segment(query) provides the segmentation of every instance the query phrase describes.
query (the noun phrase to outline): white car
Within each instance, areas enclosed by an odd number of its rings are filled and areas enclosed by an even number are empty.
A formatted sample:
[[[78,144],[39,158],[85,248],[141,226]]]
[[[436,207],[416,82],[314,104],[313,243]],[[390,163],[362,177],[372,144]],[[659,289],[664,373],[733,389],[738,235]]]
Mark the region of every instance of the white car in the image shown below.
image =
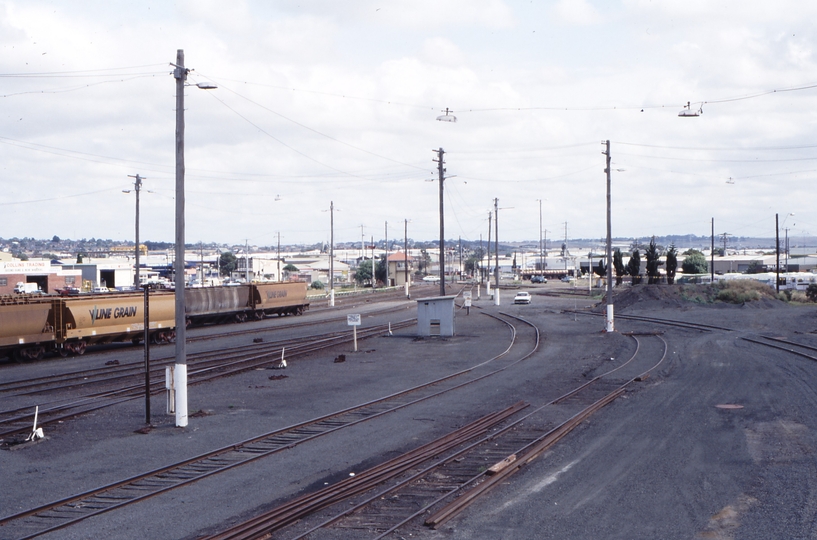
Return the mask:
[[[428,275],[428,276],[423,277],[423,281],[428,282],[439,282],[440,280],[439,276],[432,275]]]
[[[514,304],[531,304],[531,297],[530,293],[522,291],[516,294],[514,298]]]

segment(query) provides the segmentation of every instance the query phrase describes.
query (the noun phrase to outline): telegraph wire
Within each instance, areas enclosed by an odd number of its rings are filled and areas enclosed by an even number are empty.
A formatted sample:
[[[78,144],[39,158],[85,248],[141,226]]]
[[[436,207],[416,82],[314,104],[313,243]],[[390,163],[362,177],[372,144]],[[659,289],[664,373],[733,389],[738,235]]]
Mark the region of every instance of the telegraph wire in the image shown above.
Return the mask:
[[[123,71],[133,69],[140,69],[144,68],[166,66],[166,62],[161,63],[111,68],[107,68],[84,70],[60,71],[47,72],[15,73],[0,73],[0,78],[6,77],[24,78],[59,77],[82,77],[105,76],[111,76],[107,72],[99,75],[91,75],[96,72]],[[167,73],[165,70],[160,73]]]
[[[47,202],[87,196],[112,191],[122,190],[120,185],[119,187],[109,188],[95,191],[59,196],[41,199],[20,201],[4,202],[0,202],[0,206],[18,205],[36,203]]]
[[[366,101],[390,105],[397,105],[426,110],[436,111],[439,108],[434,106],[403,103],[398,101],[364,97],[321,91],[288,87],[277,85],[241,80],[225,78],[220,78],[222,80],[244,84],[278,89],[295,92],[306,93],[355,100]]]
[[[759,147],[686,147],[676,146],[654,145],[616,141],[612,141],[616,144],[640,147],[665,149],[688,150],[730,151],[760,151],[783,150],[793,150],[817,148],[817,145],[783,146]]]
[[[391,162],[421,170],[426,170],[426,168],[396,160],[351,144],[331,136],[283,115],[227,87],[220,85],[220,87],[247,101],[252,104],[296,125],[307,130],[338,143],[359,151]],[[212,80],[217,82],[220,80],[212,77]],[[209,78],[206,74],[201,73],[202,76]]]
[[[652,156],[640,154],[634,154],[623,152],[617,152],[617,155],[622,155],[626,156],[650,159],[659,159],[679,161],[694,162],[730,163],[756,163],[779,162],[787,162],[808,161],[817,160],[817,157],[799,158],[775,159],[747,159],[743,160],[735,159],[706,159],[686,157]]]

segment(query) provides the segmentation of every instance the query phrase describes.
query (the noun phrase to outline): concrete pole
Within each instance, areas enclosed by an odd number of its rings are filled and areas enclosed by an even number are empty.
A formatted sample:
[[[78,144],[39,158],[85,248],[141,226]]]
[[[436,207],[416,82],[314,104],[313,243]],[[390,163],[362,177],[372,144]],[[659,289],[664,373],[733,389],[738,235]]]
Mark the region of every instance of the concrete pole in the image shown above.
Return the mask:
[[[445,251],[444,228],[444,182],[445,178],[444,157],[444,152],[443,148],[439,148],[438,153],[438,161],[439,199],[439,214],[440,236],[439,244],[440,276],[440,296],[445,296]]]
[[[492,224],[492,213],[489,209],[488,221],[489,221],[488,235],[487,244],[487,265],[486,270],[487,274],[486,287],[486,294],[491,294],[491,274],[490,270],[491,256],[491,246]]]
[[[188,423],[186,340],[185,283],[185,196],[184,181],[185,175],[184,152],[184,86],[188,71],[184,66],[184,50],[178,50],[174,72],[176,83],[176,185],[175,228],[175,322],[176,333],[174,377],[175,399],[175,418],[177,427],[186,427]]]
[[[330,201],[330,248],[329,271],[330,293],[329,306],[334,308],[335,302],[334,279],[334,272],[333,268],[334,258],[334,227],[333,216],[334,210],[333,201]]]
[[[495,287],[494,304],[499,307],[500,304],[500,298],[499,281],[500,277],[499,273],[498,254],[498,198],[494,198],[495,207],[494,215],[495,235]]]
[[[711,243],[710,262],[711,284],[714,284],[714,216],[711,220]]]
[[[607,230],[606,247],[606,257],[607,265],[606,274],[607,280],[606,303],[606,323],[605,328],[606,332],[613,332],[615,327],[614,322],[614,306],[612,298],[612,286],[613,288],[612,275],[613,268],[612,259],[611,228],[611,166],[610,141],[606,139],[605,144],[606,166],[605,170],[606,174],[606,201],[607,211],[606,226]]]
[[[388,223],[386,220],[385,225],[385,277],[385,283],[386,287],[390,286],[389,277],[389,267],[388,258],[389,254],[388,237]]]
[[[139,231],[140,209],[140,192],[143,178],[137,173],[136,175],[127,175],[130,177],[135,179],[134,184],[134,188],[136,200],[135,213],[135,263],[134,286],[137,290],[140,286],[140,240]]]
[[[779,226],[778,215],[777,212],[775,216],[776,234],[776,293],[780,293],[780,253],[779,230]]]
[[[409,292],[409,270],[408,266],[409,262],[408,250],[407,235],[407,227],[408,219],[404,219],[404,261],[405,293],[408,299],[410,297]]]

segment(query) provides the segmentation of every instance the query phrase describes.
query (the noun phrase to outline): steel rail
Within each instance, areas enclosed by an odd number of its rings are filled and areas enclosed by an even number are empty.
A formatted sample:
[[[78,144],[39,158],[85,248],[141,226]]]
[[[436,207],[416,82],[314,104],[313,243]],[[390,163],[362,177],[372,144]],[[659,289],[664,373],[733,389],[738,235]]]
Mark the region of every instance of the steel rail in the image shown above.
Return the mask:
[[[264,514],[221,533],[213,538],[252,538],[254,533],[248,533],[248,529],[255,530],[259,528],[267,530],[271,527],[275,529],[285,526],[295,520],[316,510],[334,503],[337,495],[327,496],[329,492],[333,493],[337,490],[341,499],[372,488],[386,479],[381,479],[374,483],[362,485],[355,479],[349,479],[344,481],[346,488],[339,489],[335,486],[331,486],[313,494],[304,496],[277,508],[271,512]],[[531,350],[518,359],[508,365],[463,384],[458,387],[475,382],[498,373],[527,359],[537,351],[540,343],[540,333],[538,327],[525,319],[512,315],[500,313],[524,323],[531,327],[535,333],[535,343]],[[490,317],[507,324],[512,328],[511,324],[493,315],[485,313]],[[354,478],[368,479],[369,475],[358,474]],[[403,473],[407,465],[391,476]],[[435,452],[430,457],[436,456],[439,452]],[[416,465],[412,459],[411,466]],[[311,533],[314,529],[303,535]],[[514,336],[516,331],[514,327]]]
[[[746,337],[741,337],[740,339],[756,344],[784,351],[813,361],[817,361],[817,357],[815,356],[780,345],[773,343],[768,343],[754,338]],[[811,350],[815,350],[815,348],[811,346],[796,344],[786,341],[787,344]],[[775,340],[777,339],[764,336],[759,336],[764,339],[771,340]]]
[[[674,326],[702,331],[710,331],[714,330],[729,331],[734,331],[734,329],[712,325],[667,319],[658,318],[643,316],[617,314],[614,316],[618,319],[632,320],[640,322],[648,322],[665,325]],[[603,317],[604,314],[594,312],[573,310],[564,310],[565,313],[569,313],[599,317]]]
[[[119,370],[136,369],[143,370],[143,361],[139,361],[93,369],[84,369],[61,374],[54,376],[46,376],[30,379],[4,382],[0,383],[0,392],[4,392],[42,385],[54,380],[75,380],[84,381],[89,376],[102,372],[102,374],[113,373]],[[256,343],[230,348],[231,351],[263,349],[275,344],[280,343],[284,346],[290,347],[292,342],[296,343],[315,339],[341,335],[345,336],[349,332],[339,331],[309,336],[305,336],[272,342]],[[193,360],[198,360],[213,356],[223,355],[223,351],[204,351],[188,357]],[[240,335],[246,332],[239,332],[233,333],[225,332],[206,336],[206,339],[218,339]],[[167,356],[155,357],[152,362],[157,365],[174,362],[175,356]],[[255,334],[266,332],[269,328],[251,330],[246,333]],[[373,313],[378,315],[390,310],[381,310]],[[308,325],[315,325],[317,321],[310,321]],[[294,325],[279,328],[284,329],[290,328]],[[320,322],[338,322],[334,320]]]
[[[639,375],[630,379],[619,387],[541,437],[518,450],[515,455],[522,455],[522,459],[516,461],[515,464],[500,471],[478,486],[469,491],[467,495],[460,497],[442,509],[432,516],[425,520],[425,524],[436,527],[451,519],[468,506],[479,496],[485,493],[530,463],[583,422],[594,413],[610,403],[623,394],[628,387],[635,382],[644,380],[652,371],[660,366],[666,358],[668,347],[666,340],[660,336],[655,336],[663,342],[664,348],[662,356],[656,364]],[[481,473],[472,479],[472,482],[485,477],[485,473]],[[638,338],[631,336],[637,343]]]
[[[434,462],[396,484],[368,496],[362,501],[350,507],[295,536],[293,540],[304,538],[318,530],[331,524],[342,518],[359,510],[393,492],[425,476],[441,466],[446,464],[484,444],[497,439],[501,435],[508,432],[546,407],[557,403],[574,394],[576,390],[572,390],[514,421],[500,430]],[[590,415],[623,393],[627,385],[644,378],[651,371],[659,366],[666,356],[667,348],[666,341],[658,337],[664,344],[663,356],[657,363],[639,375],[628,380],[621,386],[584,410],[585,416],[577,415],[515,452],[516,454],[524,453],[526,448],[533,446],[540,440],[547,440],[547,448],[563,437]],[[266,537],[271,532],[284,526],[291,521],[281,522],[280,513],[276,512],[279,517],[272,520],[261,517],[250,522],[250,530],[245,529],[245,533],[234,532],[226,535],[216,535],[214,539],[233,539]],[[483,472],[453,490],[447,492],[377,537],[381,538],[388,535],[411,520],[424,513],[430,508],[456,492],[484,476]],[[599,380],[603,377],[614,373],[631,362],[637,357],[640,346],[638,339],[632,336],[636,343],[636,351],[629,360],[622,365],[594,379]],[[331,504],[370,488],[362,486],[353,489],[327,502]],[[525,463],[529,463],[544,450],[540,450],[535,454],[529,451],[525,455]],[[302,518],[308,513],[323,507],[314,507],[310,506],[294,517]],[[275,519],[279,519],[279,523],[271,528]],[[351,479],[343,483],[355,485]],[[324,489],[333,490],[339,486],[332,486]],[[241,530],[240,525],[230,530]],[[267,526],[258,526],[263,522]]]
[[[314,311],[310,309],[308,313],[298,316],[297,320],[288,323],[265,325],[259,324],[252,328],[244,328],[234,331],[218,332],[186,338],[188,343],[222,338],[226,336],[232,336],[284,330],[306,326],[312,326],[316,324],[335,323],[344,322],[347,320],[345,315],[325,319],[318,321],[303,319],[310,319],[310,315],[317,315],[322,313],[322,309]],[[407,302],[403,305],[395,306],[366,312],[365,315],[381,315],[403,311],[410,308],[410,303]],[[274,321],[278,321],[282,318],[266,317],[264,319],[258,320],[249,320],[242,324],[261,323],[267,320]],[[191,325],[197,328],[217,328],[224,325],[212,325],[205,324],[201,325]],[[380,298],[379,300],[389,300]]]
[[[0,527],[15,521],[67,506],[75,511],[81,504],[73,504],[88,499],[93,499],[96,506],[109,505],[83,515],[75,516],[67,521],[21,538],[26,539],[64,528],[83,520],[154,496],[244,464],[249,463],[341,429],[381,416],[473,383],[489,375],[484,375],[438,392],[402,403],[385,410],[375,411],[364,417],[345,423],[331,422],[329,428],[317,433],[296,433],[299,429],[304,430],[326,421],[331,421],[345,414],[352,413],[402,397],[424,388],[428,388],[472,371],[488,362],[487,360],[471,367],[424,384],[392,394],[388,396],[268,433],[206,453],[184,461],[145,473],[13,515],[0,518]],[[265,450],[253,450],[251,456],[242,456],[241,460],[206,471],[199,471],[192,476],[190,472],[184,473],[185,478],[177,481],[172,485],[162,487],[113,504],[94,497],[115,489],[124,488],[143,480],[167,477],[173,470],[210,459],[222,457],[229,452],[250,453],[248,446],[279,437],[280,446]],[[513,345],[513,341],[507,349],[489,361],[496,360],[507,355]],[[291,438],[292,434],[298,434],[297,440]],[[513,329],[510,323],[499,320]],[[291,437],[280,442],[280,437]],[[517,336],[513,330],[512,341]],[[504,366],[492,373],[504,370]],[[148,489],[143,486],[141,490]]]
[[[274,512],[263,514],[209,538],[209,540],[238,540],[263,535],[292,523],[314,512],[336,503],[356,494],[364,492],[379,484],[405,472],[417,465],[485,433],[494,426],[528,406],[525,402],[518,402],[510,407],[483,417],[459,429],[347,479],[313,493],[303,495],[276,508]],[[315,528],[300,536],[313,533]]]
[[[41,426],[55,423],[106,407],[142,397],[144,389],[144,384],[135,384],[130,386],[109,391],[95,393],[83,396],[77,400],[68,402],[53,402],[40,408],[38,422]],[[279,358],[281,350],[277,349],[248,357],[237,355],[238,360],[228,358],[229,362],[222,362],[214,366],[196,367],[189,372],[189,384],[198,384],[211,380],[250,370],[266,364]],[[0,431],[0,437],[12,435],[25,432],[33,419],[30,407],[6,412],[16,413],[27,410],[26,414],[14,416],[0,420],[0,425],[23,424]],[[322,344],[313,346],[309,344],[289,348],[289,358],[310,354],[323,349],[351,341],[350,337],[338,337],[327,340],[318,340]],[[367,329],[361,333],[361,339],[377,335],[386,329],[387,324]],[[151,395],[164,392],[164,383],[158,376],[151,381]],[[394,324],[391,328],[400,328],[414,324],[413,319]]]

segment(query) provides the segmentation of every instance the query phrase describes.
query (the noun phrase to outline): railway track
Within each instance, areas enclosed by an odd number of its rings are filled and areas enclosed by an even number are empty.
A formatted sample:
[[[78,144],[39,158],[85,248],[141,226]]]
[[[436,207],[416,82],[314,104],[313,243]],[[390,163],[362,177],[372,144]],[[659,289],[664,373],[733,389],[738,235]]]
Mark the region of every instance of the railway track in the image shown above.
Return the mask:
[[[734,331],[734,329],[715,325],[711,325],[668,319],[644,316],[616,314],[614,318],[619,319],[678,327],[706,332],[716,331]],[[600,317],[604,317],[605,314],[587,311],[571,310],[564,310],[565,313],[569,313],[581,315]]]
[[[785,338],[760,335],[750,337],[742,336],[741,339],[751,343],[768,347],[787,352],[813,361],[817,361],[817,347],[809,345],[794,342]]]
[[[380,539],[399,532],[403,539],[419,526],[437,527],[455,517],[474,501],[534,460],[596,412],[613,401],[633,385],[647,378],[666,359],[667,343],[660,335],[641,337],[650,344],[645,347],[636,335],[632,335],[637,350],[627,362],[530,411],[527,404],[519,403],[490,415],[423,446],[321,490],[299,497],[267,512],[208,537],[212,540],[231,540],[263,538],[284,538],[333,537],[332,530],[353,530],[356,538]]]
[[[205,335],[191,337],[187,336],[187,343],[194,342],[207,341],[228,336],[248,335],[271,331],[288,330],[295,328],[313,326],[317,323],[309,317],[309,313],[297,317],[297,320],[283,324],[262,324],[255,325],[251,328],[244,328],[237,330],[229,330],[222,332],[215,332]],[[407,310],[406,305],[384,308],[366,312],[366,316],[383,315]],[[343,322],[347,320],[345,314],[325,319],[321,319],[320,324]],[[392,298],[377,298],[378,301],[384,301],[389,300]]]
[[[144,396],[144,372],[141,364],[123,366],[111,366],[100,376],[77,374],[67,380],[61,379],[49,382],[51,378],[31,382],[29,386],[12,384],[4,389],[10,391],[26,390],[29,394],[74,387],[78,378],[89,377],[97,384],[116,382],[118,387],[38,404],[38,427],[64,421],[70,418]],[[192,385],[266,366],[280,360],[284,346],[287,359],[310,354],[348,342],[352,340],[348,332],[335,332],[321,336],[304,338],[278,346],[267,343],[260,343],[223,351],[206,352],[188,356],[189,363],[188,384]],[[0,412],[0,439],[30,431],[34,418],[34,404],[24,407],[18,407]],[[164,366],[172,363],[173,359],[165,358],[152,367],[150,378],[150,394],[155,395],[165,391]],[[392,324],[377,325],[357,332],[360,339],[381,335],[390,328],[399,329],[415,324],[415,318]],[[91,384],[86,380],[82,384]]]
[[[31,538],[67,527],[85,519],[129,505],[165,492],[296,447],[300,444],[393,412],[475,383],[520,363],[532,355],[539,347],[539,334],[535,326],[528,324],[535,330],[530,350],[518,358],[510,354],[517,339],[516,328],[507,321],[494,317],[508,326],[511,336],[507,349],[498,355],[446,376],[378,399],[226,446],[192,458],[13,515],[0,518],[0,535],[22,539]],[[500,365],[481,374],[479,369],[501,361]]]

